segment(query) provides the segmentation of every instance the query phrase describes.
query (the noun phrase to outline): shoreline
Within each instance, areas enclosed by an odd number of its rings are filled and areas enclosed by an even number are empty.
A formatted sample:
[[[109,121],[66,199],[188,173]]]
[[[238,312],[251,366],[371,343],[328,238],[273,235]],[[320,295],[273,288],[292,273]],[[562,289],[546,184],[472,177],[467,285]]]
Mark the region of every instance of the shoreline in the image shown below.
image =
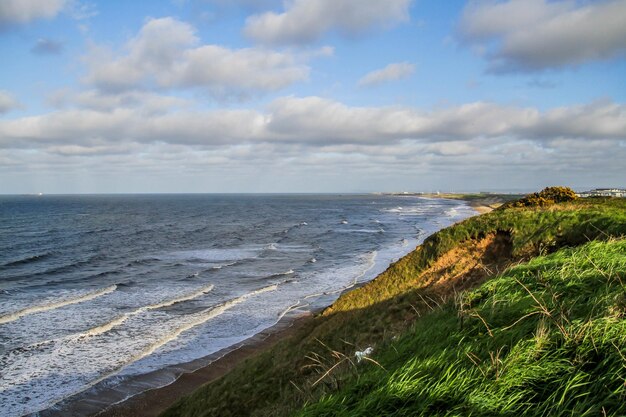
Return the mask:
[[[240,343],[235,348],[231,347],[215,353],[216,359],[192,371],[184,371],[168,384],[157,388],[152,388],[105,407],[101,410],[94,413],[86,412],[85,408],[90,408],[94,405],[86,405],[79,402],[74,403],[60,411],[59,415],[88,415],[102,417],[156,417],[181,398],[192,393],[198,388],[221,377],[246,360],[270,348],[283,339],[290,337],[313,320],[315,313],[311,312],[292,317],[286,316],[273,326],[254,335]]]
[[[210,383],[220,378],[248,359],[253,357],[269,349],[277,343],[291,337],[308,324],[312,322],[318,314],[333,303],[326,305],[320,306],[315,310],[295,316],[288,314],[283,317],[274,325],[254,335],[235,345],[217,352],[203,359],[216,358],[194,370],[183,370],[170,382],[160,387],[150,389],[117,401],[108,401],[103,399],[72,402],[57,412],[48,409],[43,412],[42,416],[71,415],[106,417],[156,417],[183,397],[189,395],[203,385]],[[459,198],[451,198],[445,195],[438,196],[422,196],[428,198],[450,199],[462,201],[470,207],[479,215],[493,210],[494,201],[481,199],[472,200]],[[342,291],[341,294],[351,291],[363,285],[367,282],[358,282]]]

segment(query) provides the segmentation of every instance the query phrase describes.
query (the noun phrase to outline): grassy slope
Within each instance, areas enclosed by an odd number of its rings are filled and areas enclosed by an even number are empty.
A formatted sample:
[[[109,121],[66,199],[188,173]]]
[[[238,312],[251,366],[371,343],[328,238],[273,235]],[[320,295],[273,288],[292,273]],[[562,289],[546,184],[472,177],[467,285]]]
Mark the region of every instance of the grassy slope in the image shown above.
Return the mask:
[[[526,369],[521,365],[530,358],[528,349],[539,320],[547,341],[557,347],[568,344],[557,339],[550,319],[535,313],[508,331],[491,330],[495,337],[486,336],[486,326],[474,313],[479,314],[490,327],[506,327],[516,320],[517,314],[533,308],[532,303],[493,305],[510,307],[503,312],[487,311],[488,301],[510,296],[521,297],[522,286],[505,294],[476,296],[506,277],[491,281],[459,305],[456,290],[478,285],[482,280],[498,275],[509,263],[528,260],[539,254],[552,253],[563,247],[580,245],[590,240],[626,235],[626,200],[586,200],[539,209],[506,209],[473,218],[433,235],[421,247],[393,265],[383,274],[368,285],[345,294],[321,316],[317,317],[297,336],[281,342],[278,346],[248,361],[225,377],[198,390],[191,396],[180,401],[164,414],[169,416],[234,415],[292,415],[304,404],[312,404],[323,397],[323,401],[306,409],[305,414],[329,415],[355,408],[372,415],[394,411],[413,415],[421,405],[411,403],[411,397],[431,407],[425,415],[441,409],[441,415],[456,415],[445,404],[458,408],[457,415],[466,415],[471,411],[488,415],[507,415],[522,403],[527,407],[542,398],[536,393],[515,402],[505,388],[519,378],[524,381],[527,375],[499,374],[493,391],[486,391],[494,375],[486,364],[517,360],[518,366],[508,365],[508,369]],[[374,345],[376,352],[374,358],[386,368],[356,366],[353,362],[353,351]],[[562,298],[588,297],[589,308],[601,315],[606,306],[596,306],[596,296],[565,293]],[[571,358],[557,349],[549,355],[565,369]],[[425,375],[439,375],[443,380],[432,380],[432,388],[421,390]],[[557,253],[534,261],[548,265],[566,253]],[[555,384],[566,384],[567,378],[557,372],[554,377]],[[531,272],[516,279],[540,282]],[[595,257],[609,247],[589,247]],[[548,395],[555,390],[551,385],[544,404],[559,403]],[[535,264],[531,263],[506,273],[517,274]],[[455,371],[461,362],[467,371],[462,375]],[[541,294],[547,291],[532,285],[531,291]],[[515,320],[498,323],[498,315]],[[455,343],[460,341],[468,344],[457,350]],[[455,389],[464,380],[468,389]],[[574,379],[572,389],[578,386],[579,379]],[[526,386],[518,392],[529,392]]]
[[[345,383],[345,388],[306,408],[299,415],[307,416],[344,415],[479,416],[543,416],[626,415],[626,357],[626,240],[609,242],[593,242],[574,249],[564,249],[548,256],[540,257],[512,269],[452,302],[447,303],[421,319],[401,338],[384,347],[374,356],[379,364],[364,363],[357,366],[352,378]]]

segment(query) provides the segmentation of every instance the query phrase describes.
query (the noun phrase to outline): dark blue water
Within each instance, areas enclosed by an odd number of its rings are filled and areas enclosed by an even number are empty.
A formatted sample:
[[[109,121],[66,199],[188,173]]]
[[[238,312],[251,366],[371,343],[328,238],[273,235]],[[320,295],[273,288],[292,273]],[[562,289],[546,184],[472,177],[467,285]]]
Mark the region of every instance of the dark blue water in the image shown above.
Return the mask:
[[[296,310],[306,311],[356,283],[373,278],[391,262],[412,250],[425,235],[473,213],[469,208],[455,201],[368,195],[139,195],[125,196],[0,196],[0,415],[14,416],[39,411],[98,384],[121,384],[132,377],[203,357],[240,341],[276,323],[285,313]]]

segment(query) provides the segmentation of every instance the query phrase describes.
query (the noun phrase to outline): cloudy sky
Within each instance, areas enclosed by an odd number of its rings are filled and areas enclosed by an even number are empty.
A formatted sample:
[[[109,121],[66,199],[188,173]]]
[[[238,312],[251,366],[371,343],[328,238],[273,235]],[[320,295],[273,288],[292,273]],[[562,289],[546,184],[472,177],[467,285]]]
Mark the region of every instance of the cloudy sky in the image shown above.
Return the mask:
[[[557,184],[577,188],[626,186],[626,0],[479,0],[475,1],[391,0],[165,0],[137,2],[117,0],[0,0],[0,193],[231,192],[316,192],[530,190]]]

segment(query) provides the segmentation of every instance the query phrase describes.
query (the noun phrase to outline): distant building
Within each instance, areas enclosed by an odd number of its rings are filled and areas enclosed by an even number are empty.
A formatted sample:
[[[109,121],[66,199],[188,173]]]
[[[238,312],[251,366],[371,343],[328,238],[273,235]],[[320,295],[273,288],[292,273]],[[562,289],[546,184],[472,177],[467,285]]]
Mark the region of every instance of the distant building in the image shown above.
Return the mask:
[[[626,197],[626,189],[610,188],[599,188],[596,189],[579,193],[578,194],[579,197],[622,197],[622,198]]]

